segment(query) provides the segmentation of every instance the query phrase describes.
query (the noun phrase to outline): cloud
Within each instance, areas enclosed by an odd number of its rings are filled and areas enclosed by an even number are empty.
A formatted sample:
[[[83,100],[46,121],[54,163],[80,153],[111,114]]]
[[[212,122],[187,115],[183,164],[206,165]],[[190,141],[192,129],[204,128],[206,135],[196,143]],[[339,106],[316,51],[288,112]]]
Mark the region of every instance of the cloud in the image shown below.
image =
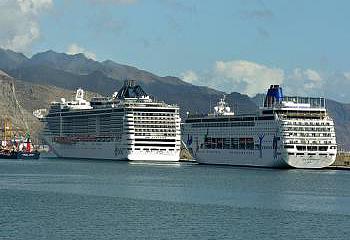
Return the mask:
[[[40,36],[40,27],[38,21],[39,16],[44,12],[51,8],[53,4],[52,0],[2,0],[0,3],[0,47],[17,51],[22,51],[26,52],[30,50],[32,43],[37,40]]]
[[[350,103],[350,97],[349,93],[350,85],[350,72],[346,72],[342,73],[333,73],[328,75],[324,78],[324,82],[323,89],[325,89],[323,95],[329,98],[337,100],[343,102]]]
[[[218,61],[214,63],[212,69],[206,72],[196,72],[192,70],[186,71],[180,75],[184,81],[197,85],[208,86],[223,91],[227,93],[236,92],[247,94],[252,97],[259,93],[265,93],[268,87],[272,84],[277,84],[282,85],[285,95],[294,96],[324,97],[346,103],[350,103],[350,96],[348,92],[350,88],[350,72],[337,72],[327,73],[318,71],[314,69],[300,67],[289,70],[268,66],[250,61],[240,60],[232,60],[230,61]]]
[[[322,78],[318,72],[314,70],[310,69],[306,69],[304,72],[304,73],[308,79],[312,80],[310,81],[318,82],[322,81]]]
[[[97,4],[132,4],[137,2],[137,0],[88,0],[92,3]]]
[[[181,74],[181,78],[185,81],[190,83],[194,83],[198,82],[199,78],[197,74],[197,73],[192,70],[189,70]]]
[[[259,93],[265,93],[268,87],[273,84],[277,84],[282,85],[284,93],[289,96],[324,97],[343,102],[350,103],[350,96],[348,92],[350,88],[350,72],[335,72],[329,73],[321,72],[317,70],[309,68],[303,68],[299,67],[289,70],[268,66],[251,61],[239,60],[232,60],[230,61],[218,61],[214,63],[212,68],[207,72],[196,72],[192,70],[186,71],[180,75],[184,81],[197,85],[208,86],[223,91],[227,93],[236,92],[247,94],[252,97]]]
[[[90,51],[89,51],[75,43],[72,43],[72,44],[68,46],[67,51],[66,53],[71,55],[80,54],[78,53],[83,53],[87,58],[91,59],[96,60],[96,54]]]
[[[241,60],[235,61],[217,61],[215,64],[215,77],[218,81],[217,86],[226,86],[227,90],[234,91],[239,91],[248,94],[249,96],[253,96],[257,93],[264,92],[267,87],[271,84],[281,84],[284,79],[284,70],[277,68],[271,68],[264,65],[259,64],[252,62]]]
[[[253,62],[242,60],[233,60],[231,61],[217,61],[209,72],[203,73],[197,73],[192,70],[189,70],[181,74],[182,79],[187,82],[194,84],[207,86],[229,93],[234,91],[246,94],[250,96],[255,96],[255,94],[265,92],[268,87],[272,84],[282,84],[285,78],[283,69],[269,67],[264,65]]]
[[[344,77],[348,80],[350,80],[350,72],[347,72],[343,73]]]
[[[40,13],[43,9],[46,9],[52,7],[53,3],[52,0],[17,0],[13,1],[16,2],[19,4],[21,12],[28,13],[36,14]]]
[[[324,87],[326,80],[320,73],[315,70],[311,69],[306,69],[296,68],[287,74],[285,81],[285,88],[287,92],[294,95],[313,96],[319,96],[324,94]]]

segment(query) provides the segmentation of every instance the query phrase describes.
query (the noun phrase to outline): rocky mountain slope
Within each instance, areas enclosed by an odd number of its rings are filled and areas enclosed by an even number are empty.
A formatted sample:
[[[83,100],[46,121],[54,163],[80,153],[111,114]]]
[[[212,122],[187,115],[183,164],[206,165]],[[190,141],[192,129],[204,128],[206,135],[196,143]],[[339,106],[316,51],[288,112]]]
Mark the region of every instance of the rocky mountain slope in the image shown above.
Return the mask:
[[[62,97],[69,99],[74,96],[74,92],[72,91],[48,85],[39,85],[17,80],[0,70],[0,128],[3,129],[4,122],[5,118],[9,118],[15,131],[19,133],[24,133],[27,131],[26,126],[27,124],[34,139],[37,138],[42,128],[42,123],[35,118],[32,113],[34,110],[42,108],[48,108],[50,102],[59,100]],[[88,92],[87,96],[90,97],[97,95],[97,94]]]
[[[345,104],[341,103],[331,100],[327,100],[326,107],[333,118],[335,123],[337,140],[338,143],[341,151],[342,150],[350,151],[350,104]]]

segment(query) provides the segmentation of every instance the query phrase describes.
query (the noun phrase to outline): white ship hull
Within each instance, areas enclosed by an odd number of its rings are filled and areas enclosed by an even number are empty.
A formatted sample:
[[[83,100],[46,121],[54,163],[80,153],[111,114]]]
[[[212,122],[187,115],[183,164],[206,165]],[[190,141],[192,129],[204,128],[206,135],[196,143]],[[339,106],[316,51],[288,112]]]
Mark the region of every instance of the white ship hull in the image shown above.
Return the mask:
[[[134,150],[126,150],[120,142],[81,142],[73,144],[63,144],[46,141],[53,151],[57,157],[66,158],[106,160],[129,161],[153,161],[170,162],[179,161],[179,150],[172,151]]]
[[[264,157],[260,159],[260,153],[252,151],[240,151],[226,150],[206,150],[199,152],[195,153],[195,158],[198,163],[205,164],[223,165],[240,166],[262,167],[275,168],[309,168],[313,169],[326,167],[332,164],[335,160],[335,156],[311,156],[313,157],[307,155],[303,156],[290,156],[286,154],[276,156],[275,158],[272,151],[268,151],[264,152]]]

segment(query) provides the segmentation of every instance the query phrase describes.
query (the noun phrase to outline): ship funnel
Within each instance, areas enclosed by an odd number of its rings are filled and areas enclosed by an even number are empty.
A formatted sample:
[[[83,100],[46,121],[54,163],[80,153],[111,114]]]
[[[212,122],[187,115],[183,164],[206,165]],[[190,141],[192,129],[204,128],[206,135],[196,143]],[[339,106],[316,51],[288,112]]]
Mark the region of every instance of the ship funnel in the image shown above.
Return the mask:
[[[276,103],[280,103],[283,99],[283,95],[282,88],[278,85],[271,85],[267,92],[264,103],[264,107],[271,107]]]
[[[125,80],[124,82],[124,86],[127,87],[135,87],[136,85],[136,80]]]
[[[148,97],[147,93],[138,85],[136,84],[136,80],[125,80],[124,83],[123,87],[119,90],[116,96],[117,99],[134,98],[144,98]]]

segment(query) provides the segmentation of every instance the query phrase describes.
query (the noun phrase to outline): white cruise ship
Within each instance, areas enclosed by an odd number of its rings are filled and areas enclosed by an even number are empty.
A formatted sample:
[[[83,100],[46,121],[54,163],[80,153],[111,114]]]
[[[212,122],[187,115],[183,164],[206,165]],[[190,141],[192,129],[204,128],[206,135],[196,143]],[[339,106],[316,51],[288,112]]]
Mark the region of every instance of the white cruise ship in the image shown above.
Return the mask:
[[[277,85],[272,85],[268,91],[265,99],[264,106],[259,109],[258,113],[250,115],[235,115],[222,99],[214,109],[214,113],[200,116],[189,115],[182,125],[182,139],[198,163],[244,166],[271,167],[282,168],[290,167],[295,168],[321,168],[329,166],[335,161],[337,150],[334,123],[326,111],[324,98],[284,97],[281,88]]]
[[[134,80],[127,80],[119,92],[115,93],[112,98],[94,98],[90,101],[84,100],[84,90],[78,89],[74,101],[67,101],[63,99],[59,102],[52,102],[47,114],[42,110],[35,111],[34,115],[41,119],[45,124],[45,128],[42,135],[44,140],[58,157],[69,158],[81,158],[96,159],[154,161],[178,161],[180,154],[180,147],[181,143],[180,134],[180,122],[179,109],[177,106],[154,100],[144,92],[142,88],[136,84]]]

